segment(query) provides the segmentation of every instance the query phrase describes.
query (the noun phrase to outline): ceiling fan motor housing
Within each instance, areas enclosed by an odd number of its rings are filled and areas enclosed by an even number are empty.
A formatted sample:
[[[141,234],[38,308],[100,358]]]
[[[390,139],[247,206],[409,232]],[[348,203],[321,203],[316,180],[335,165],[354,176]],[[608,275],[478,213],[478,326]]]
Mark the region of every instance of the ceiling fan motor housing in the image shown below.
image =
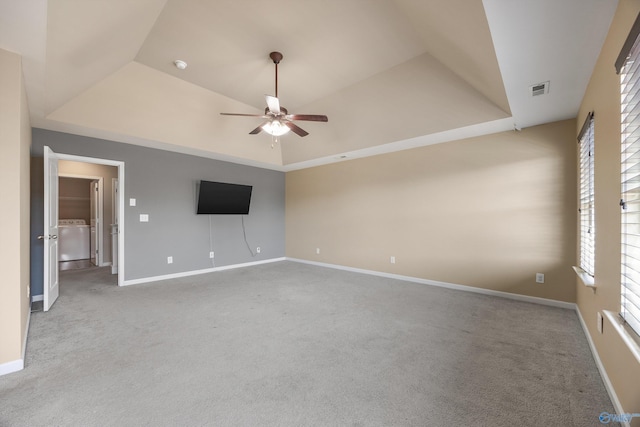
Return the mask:
[[[280,110],[283,116],[288,114],[288,110],[285,107],[281,106],[280,105]],[[270,113],[269,107],[266,107],[265,110],[265,115],[268,115],[269,111]]]

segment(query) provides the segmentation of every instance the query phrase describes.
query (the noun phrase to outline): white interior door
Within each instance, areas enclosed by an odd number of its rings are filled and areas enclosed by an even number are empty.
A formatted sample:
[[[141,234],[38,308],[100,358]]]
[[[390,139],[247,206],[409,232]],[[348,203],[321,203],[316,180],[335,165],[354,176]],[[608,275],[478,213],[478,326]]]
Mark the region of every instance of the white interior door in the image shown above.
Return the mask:
[[[119,207],[118,186],[118,179],[112,179],[112,196],[113,216],[112,214],[113,222],[111,225],[111,236],[112,258],[112,263],[111,274],[118,274],[118,252],[119,218]]]
[[[49,147],[45,146],[44,149],[44,230],[43,235],[37,238],[44,240],[43,308],[45,312],[49,310],[59,295],[58,244],[58,159],[56,155]]]
[[[98,265],[97,258],[97,254],[99,245],[98,232],[99,223],[98,216],[99,209],[98,202],[99,204],[98,191],[98,181],[96,180],[90,182],[90,256],[90,260],[93,265]]]

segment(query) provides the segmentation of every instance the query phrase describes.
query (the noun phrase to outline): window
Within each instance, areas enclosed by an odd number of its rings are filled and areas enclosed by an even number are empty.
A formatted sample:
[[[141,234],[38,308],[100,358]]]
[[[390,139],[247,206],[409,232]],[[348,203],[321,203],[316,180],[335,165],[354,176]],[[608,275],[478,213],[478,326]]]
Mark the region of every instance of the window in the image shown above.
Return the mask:
[[[637,19],[616,63],[616,67],[620,75],[621,91],[621,252],[621,316],[624,320],[635,332],[640,334],[640,102],[640,45],[638,38],[640,31],[640,21]]]
[[[589,113],[578,137],[580,150],[580,205],[579,210],[580,232],[580,258],[579,267],[590,276],[594,276],[595,252],[594,192],[594,113]]]

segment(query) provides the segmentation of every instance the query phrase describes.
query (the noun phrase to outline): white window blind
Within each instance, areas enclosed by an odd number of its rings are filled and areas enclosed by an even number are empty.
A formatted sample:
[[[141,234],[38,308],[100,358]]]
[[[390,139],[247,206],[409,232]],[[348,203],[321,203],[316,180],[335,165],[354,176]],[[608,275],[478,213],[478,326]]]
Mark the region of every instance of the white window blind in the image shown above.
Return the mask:
[[[621,315],[626,322],[636,333],[640,334],[640,102],[640,45],[637,36],[620,72],[621,93],[621,202]]]
[[[595,226],[594,215],[595,211],[594,204],[594,113],[589,113],[578,137],[580,149],[580,206],[579,210],[580,230],[580,268],[591,276],[594,276],[595,262]]]

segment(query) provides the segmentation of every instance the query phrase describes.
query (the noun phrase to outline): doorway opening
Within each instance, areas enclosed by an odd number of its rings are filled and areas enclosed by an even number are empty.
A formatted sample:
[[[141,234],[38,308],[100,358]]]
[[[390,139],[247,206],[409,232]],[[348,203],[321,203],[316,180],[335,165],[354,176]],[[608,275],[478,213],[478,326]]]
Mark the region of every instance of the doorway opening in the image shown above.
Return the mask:
[[[69,160],[69,156],[58,154],[58,195],[59,243],[58,258],[60,271],[102,267],[110,267],[111,274],[117,275],[118,233],[117,226],[119,222],[118,183],[118,166],[75,160]]]
[[[66,161],[62,160],[59,164],[58,178],[59,234],[59,248],[58,253],[59,267],[60,271],[108,266],[113,264],[111,256],[112,235],[110,231],[110,224],[114,224],[114,217],[112,207],[112,198],[104,192],[104,182],[110,178],[114,179],[117,175],[117,168],[112,166],[96,165],[86,163]],[[86,171],[94,174],[87,176]],[[84,173],[69,173],[79,171]]]
[[[44,250],[44,279],[43,308],[46,312],[55,301],[59,293],[59,274],[61,263],[69,261],[83,261],[86,266],[117,276],[118,287],[124,284],[124,229],[123,225],[124,213],[124,162],[57,153],[45,145],[44,150],[45,178],[44,199],[44,234],[38,237],[45,241]],[[71,248],[65,244],[65,234],[80,235],[79,241],[67,238],[66,243],[72,243]]]

